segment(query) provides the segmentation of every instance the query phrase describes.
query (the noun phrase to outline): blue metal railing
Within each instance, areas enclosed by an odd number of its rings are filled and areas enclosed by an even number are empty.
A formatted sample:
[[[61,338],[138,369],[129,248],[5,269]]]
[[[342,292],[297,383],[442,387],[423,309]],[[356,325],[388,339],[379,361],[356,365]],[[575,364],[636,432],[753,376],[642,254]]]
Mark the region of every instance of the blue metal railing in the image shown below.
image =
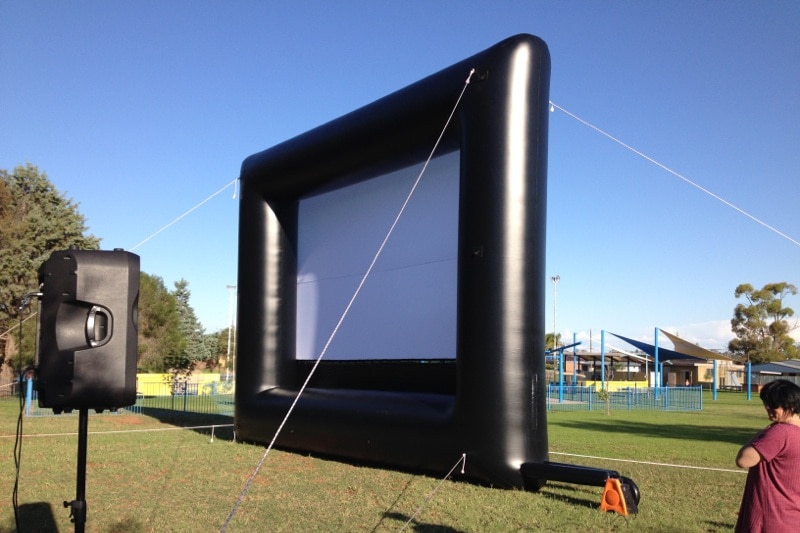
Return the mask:
[[[172,393],[168,395],[150,395],[138,394],[134,405],[114,411],[107,411],[103,413],[117,413],[124,412],[136,414],[143,414],[150,410],[166,410],[179,413],[216,414],[226,416],[233,416],[234,409],[233,392],[217,393],[224,388],[210,387],[210,393],[208,384],[199,385],[195,383],[177,382],[171,387]],[[32,381],[28,380],[26,389],[25,416],[35,417],[50,416],[54,414],[52,409],[38,407],[38,391],[32,389]]]
[[[650,387],[622,389],[615,391],[599,391],[593,387],[571,386],[561,386],[550,384],[547,391],[547,410],[554,410],[656,410],[685,411],[702,410],[702,387],[661,387],[657,388]]]

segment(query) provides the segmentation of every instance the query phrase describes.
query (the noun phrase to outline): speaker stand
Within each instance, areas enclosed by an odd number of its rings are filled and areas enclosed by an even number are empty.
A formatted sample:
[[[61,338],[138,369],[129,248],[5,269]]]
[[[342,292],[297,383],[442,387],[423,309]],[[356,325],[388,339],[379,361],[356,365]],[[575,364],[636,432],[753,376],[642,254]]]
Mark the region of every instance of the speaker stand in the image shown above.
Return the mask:
[[[71,520],[75,525],[74,529],[75,533],[84,533],[85,527],[87,510],[85,497],[87,452],[88,428],[88,409],[82,407],[79,412],[77,471],[76,498],[72,501],[64,501],[64,508],[70,508],[70,516]]]

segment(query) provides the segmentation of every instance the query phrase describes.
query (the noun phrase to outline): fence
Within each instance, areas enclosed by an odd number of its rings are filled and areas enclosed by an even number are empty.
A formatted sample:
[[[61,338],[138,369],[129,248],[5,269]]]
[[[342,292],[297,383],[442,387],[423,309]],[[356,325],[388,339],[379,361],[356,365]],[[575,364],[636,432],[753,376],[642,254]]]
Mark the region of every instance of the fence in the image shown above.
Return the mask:
[[[146,390],[140,392],[137,396],[137,401],[132,410],[137,413],[146,412],[147,409],[155,409],[175,411],[185,413],[217,414],[233,417],[234,409],[233,391],[229,383],[201,383],[173,382],[172,387],[172,393],[168,395],[148,395]]]
[[[233,416],[234,408],[233,392],[230,384],[222,383],[217,384],[176,382],[171,385],[171,394],[149,394],[147,389],[138,392],[136,402],[133,406],[126,407],[113,413],[119,413],[124,412],[136,414],[146,414],[158,410],[179,413],[214,414],[226,416]],[[29,387],[26,395],[25,410],[25,415],[30,417],[53,416],[53,411],[48,408],[39,408],[38,403],[38,392]]]
[[[18,395],[17,382],[16,380],[8,382],[0,383],[0,398],[14,397]]]
[[[702,387],[631,388],[615,391],[599,391],[595,387],[577,386],[562,386],[550,384],[547,390],[547,409],[551,411],[596,410],[650,410],[683,411],[702,410]],[[233,391],[223,382],[218,384],[174,382],[171,394],[147,394],[146,390],[138,392],[135,405],[120,410],[120,412],[143,414],[157,410],[179,413],[216,414],[233,417],[234,409]],[[33,417],[53,415],[52,410],[38,407],[38,393],[30,388],[26,396],[25,415]]]
[[[599,391],[594,387],[572,386],[564,386],[549,384],[547,392],[547,409],[554,411],[591,410],[650,410],[685,411],[702,410],[702,387],[689,387],[631,388],[614,391]]]

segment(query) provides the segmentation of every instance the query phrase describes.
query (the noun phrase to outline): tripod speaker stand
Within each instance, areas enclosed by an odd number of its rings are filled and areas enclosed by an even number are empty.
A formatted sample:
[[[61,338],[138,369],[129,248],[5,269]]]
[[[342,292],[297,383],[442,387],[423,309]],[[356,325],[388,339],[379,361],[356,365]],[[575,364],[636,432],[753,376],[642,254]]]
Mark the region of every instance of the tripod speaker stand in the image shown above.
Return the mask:
[[[70,509],[76,533],[83,533],[87,515],[85,496],[88,429],[88,415],[90,408],[100,412],[107,409],[113,410],[135,404],[136,398],[137,314],[138,305],[140,264],[138,255],[120,250],[108,251],[71,249],[55,252],[40,267],[41,300],[39,322],[39,344],[36,386],[39,393],[39,407],[52,408],[56,414],[77,409],[79,413],[79,433],[77,467],[77,487],[75,500],[63,504]]]

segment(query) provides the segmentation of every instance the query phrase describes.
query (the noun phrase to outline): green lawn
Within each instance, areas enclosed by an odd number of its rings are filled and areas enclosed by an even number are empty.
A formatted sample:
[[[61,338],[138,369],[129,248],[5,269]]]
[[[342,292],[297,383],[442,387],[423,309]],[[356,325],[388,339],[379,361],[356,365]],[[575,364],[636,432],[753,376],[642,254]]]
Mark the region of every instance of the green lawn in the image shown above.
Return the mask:
[[[601,531],[704,532],[733,530],[745,477],[733,464],[737,449],[768,422],[757,396],[748,402],[744,394],[720,393],[718,400],[704,397],[704,411],[686,413],[641,411],[552,412],[547,415],[551,460],[614,469],[636,481],[642,493],[639,514],[626,517],[598,511],[602,488],[550,482],[540,493],[502,490],[405,473],[345,464],[302,455],[272,450],[228,526],[228,532],[329,532],[344,531],[433,533],[531,531]],[[208,430],[173,430],[178,426],[232,423],[230,418],[212,415],[172,415],[161,411],[158,418],[139,414],[90,416],[86,496],[88,512],[87,533],[219,531],[263,453],[263,447],[231,442],[231,430],[216,428],[213,443]],[[47,524],[54,522],[61,533],[74,529],[61,502],[75,498],[77,439],[77,416],[25,418],[19,498],[23,514],[23,532],[47,533]],[[0,531],[15,531],[11,501],[14,473],[12,454],[18,404],[13,399],[0,401],[0,441],[7,464],[0,472],[0,483],[7,495],[0,504]],[[421,505],[420,513],[406,525]]]

